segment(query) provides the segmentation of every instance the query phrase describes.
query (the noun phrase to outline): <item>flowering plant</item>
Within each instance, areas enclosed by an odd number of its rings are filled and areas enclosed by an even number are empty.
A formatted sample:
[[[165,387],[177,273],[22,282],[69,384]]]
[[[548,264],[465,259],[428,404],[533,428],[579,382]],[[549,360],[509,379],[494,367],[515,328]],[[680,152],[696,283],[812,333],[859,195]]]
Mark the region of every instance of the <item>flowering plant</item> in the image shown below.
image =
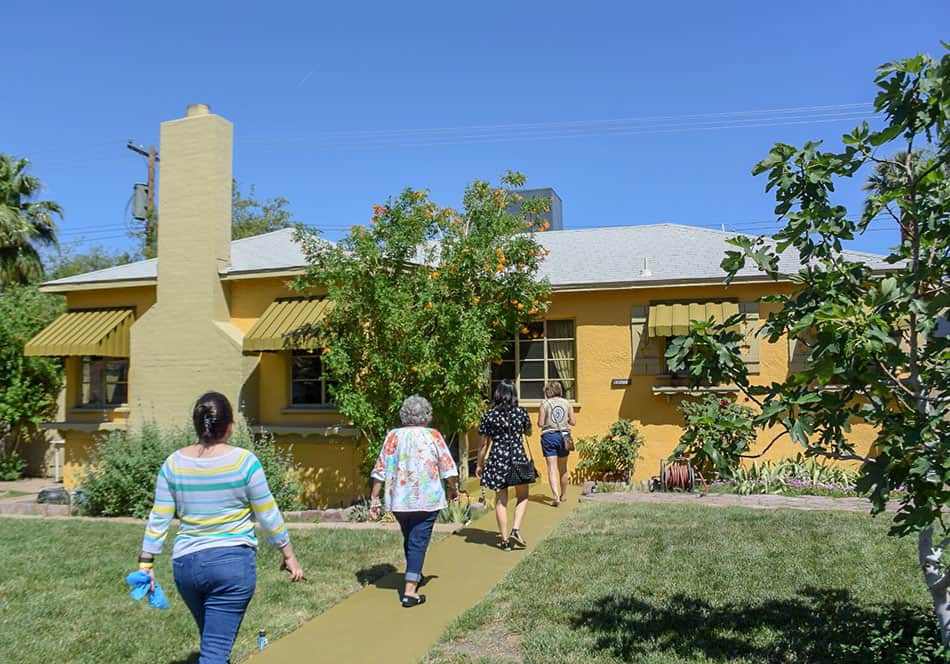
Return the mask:
[[[727,475],[738,466],[742,455],[748,451],[755,439],[752,409],[716,395],[708,394],[696,401],[684,401],[679,408],[685,418],[685,429],[671,457],[688,456],[697,470]]]
[[[496,186],[478,179],[466,188],[460,210],[437,205],[426,191],[407,189],[374,208],[369,225],[355,226],[335,244],[324,241],[314,232],[301,231],[297,236],[308,263],[306,274],[295,285],[302,290],[323,288],[332,305],[316,329],[301,328],[300,342],[322,348],[321,358],[330,384],[330,395],[339,412],[363,432],[366,444],[361,446],[362,463],[366,472],[376,460],[388,429],[399,422],[399,407],[408,395],[424,394],[433,406],[433,424],[447,435],[468,430],[484,413],[484,393],[480,390],[486,365],[501,358],[509,340],[533,321],[540,321],[548,307],[549,284],[537,274],[547,253],[531,231],[551,206],[547,199],[518,200],[517,190],[527,182],[520,173],[507,173]]]

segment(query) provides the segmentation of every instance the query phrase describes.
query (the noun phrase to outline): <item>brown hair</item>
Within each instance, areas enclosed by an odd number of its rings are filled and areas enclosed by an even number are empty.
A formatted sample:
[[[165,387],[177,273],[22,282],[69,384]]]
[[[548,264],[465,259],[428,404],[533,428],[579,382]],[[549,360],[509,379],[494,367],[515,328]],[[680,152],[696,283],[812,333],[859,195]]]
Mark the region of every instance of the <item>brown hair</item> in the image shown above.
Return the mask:
[[[548,381],[545,385],[543,390],[545,397],[550,398],[558,397],[562,396],[563,390],[560,381]]]
[[[226,435],[229,427],[233,422],[233,411],[230,403],[226,396],[217,392],[209,391],[201,396],[196,402],[193,412],[193,425],[201,443],[207,445],[214,443]]]

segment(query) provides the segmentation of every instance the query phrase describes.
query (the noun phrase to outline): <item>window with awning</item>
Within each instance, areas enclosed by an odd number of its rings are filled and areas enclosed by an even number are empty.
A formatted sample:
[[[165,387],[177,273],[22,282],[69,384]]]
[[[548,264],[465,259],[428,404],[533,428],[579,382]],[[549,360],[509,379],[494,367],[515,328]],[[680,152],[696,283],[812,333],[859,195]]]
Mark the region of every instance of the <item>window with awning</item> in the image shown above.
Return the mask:
[[[129,332],[134,319],[134,308],[103,308],[99,309],[72,310],[62,314],[48,326],[26,343],[23,353],[28,356],[75,356],[128,357],[130,352],[129,347]]]
[[[664,351],[673,337],[687,335],[691,321],[712,319],[719,324],[738,313],[742,313],[742,320],[733,330],[741,334],[740,351],[749,373],[756,374],[760,372],[759,347],[759,302],[749,302],[705,301],[701,302],[659,303],[631,306],[631,331],[632,375],[664,375],[666,371]]]
[[[683,336],[688,334],[691,321],[705,321],[711,318],[717,323],[722,323],[732,316],[739,313],[739,304],[734,302],[693,302],[689,303],[659,304],[650,305],[647,318],[648,336],[653,337],[664,337]]]
[[[244,338],[243,348],[245,352],[262,352],[312,348],[319,344],[317,328],[331,306],[331,302],[323,298],[279,298],[271,303]]]

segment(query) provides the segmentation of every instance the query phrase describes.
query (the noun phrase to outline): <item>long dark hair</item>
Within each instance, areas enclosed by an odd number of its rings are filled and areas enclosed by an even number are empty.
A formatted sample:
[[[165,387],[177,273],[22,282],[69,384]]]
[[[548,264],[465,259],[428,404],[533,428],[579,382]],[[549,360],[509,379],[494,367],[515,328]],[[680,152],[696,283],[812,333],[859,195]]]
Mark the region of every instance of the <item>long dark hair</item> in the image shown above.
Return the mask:
[[[498,410],[507,411],[516,409],[518,406],[518,398],[516,389],[513,381],[509,379],[504,379],[495,388],[493,396],[493,407]]]
[[[201,396],[196,402],[193,412],[193,425],[201,443],[207,445],[219,440],[225,436],[229,427],[233,422],[233,411],[230,403],[226,396],[218,392],[210,391]]]

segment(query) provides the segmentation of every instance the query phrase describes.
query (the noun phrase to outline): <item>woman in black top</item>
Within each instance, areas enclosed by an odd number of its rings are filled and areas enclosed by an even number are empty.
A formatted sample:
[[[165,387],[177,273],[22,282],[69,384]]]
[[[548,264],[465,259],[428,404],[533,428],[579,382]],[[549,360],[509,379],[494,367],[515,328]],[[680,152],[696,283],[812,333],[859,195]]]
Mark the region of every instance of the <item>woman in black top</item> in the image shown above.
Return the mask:
[[[494,405],[483,417],[479,425],[480,443],[476,473],[483,487],[496,491],[495,506],[496,517],[502,539],[501,548],[507,551],[512,549],[512,541],[525,548],[526,542],[519,531],[526,510],[529,484],[515,485],[516,501],[514,522],[510,534],[506,537],[507,523],[508,479],[513,463],[528,461],[523,444],[523,434],[531,435],[532,427],[528,412],[518,406],[517,395],[513,381],[505,380],[498,385],[494,393]],[[485,459],[490,439],[492,448]]]

